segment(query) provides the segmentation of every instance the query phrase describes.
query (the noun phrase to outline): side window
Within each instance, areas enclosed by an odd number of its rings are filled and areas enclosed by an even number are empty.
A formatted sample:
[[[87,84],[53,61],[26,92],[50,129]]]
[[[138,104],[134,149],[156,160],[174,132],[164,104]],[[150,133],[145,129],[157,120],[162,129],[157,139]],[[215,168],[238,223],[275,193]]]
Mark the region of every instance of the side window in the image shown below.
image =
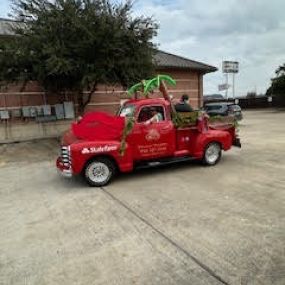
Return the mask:
[[[164,109],[162,106],[146,106],[141,109],[138,118],[138,123],[146,122],[154,117],[158,118],[155,120],[157,121],[163,121],[165,120],[165,116]]]

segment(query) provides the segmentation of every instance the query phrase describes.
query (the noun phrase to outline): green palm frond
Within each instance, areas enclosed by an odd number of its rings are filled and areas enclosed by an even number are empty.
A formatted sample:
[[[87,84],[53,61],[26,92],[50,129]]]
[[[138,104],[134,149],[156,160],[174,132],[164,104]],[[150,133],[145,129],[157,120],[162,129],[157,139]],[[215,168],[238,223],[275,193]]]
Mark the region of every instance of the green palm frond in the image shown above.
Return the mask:
[[[144,87],[144,94],[146,94],[152,91],[157,88],[159,88],[161,81],[164,81],[169,84],[174,86],[176,85],[176,81],[171,77],[167,75],[159,75],[154,78],[149,80],[148,79]]]
[[[128,94],[131,95],[137,92],[138,91],[142,91],[144,89],[144,85],[143,82],[139,82],[141,83],[138,83],[134,85],[128,89]]]
[[[174,86],[176,85],[176,82],[171,76],[167,75],[158,75],[157,77],[159,81],[158,81],[159,83],[159,85],[162,80],[171,85]]]
[[[131,95],[138,91],[141,91],[146,95],[152,91],[157,88],[159,88],[161,82],[164,81],[169,84],[175,86],[176,84],[176,82],[171,76],[167,75],[157,75],[157,76],[151,79],[147,80],[142,80],[141,82],[134,85],[128,89],[128,94]]]
[[[146,81],[146,83],[144,87],[144,94],[146,94],[150,92],[159,87],[159,80],[157,77]]]

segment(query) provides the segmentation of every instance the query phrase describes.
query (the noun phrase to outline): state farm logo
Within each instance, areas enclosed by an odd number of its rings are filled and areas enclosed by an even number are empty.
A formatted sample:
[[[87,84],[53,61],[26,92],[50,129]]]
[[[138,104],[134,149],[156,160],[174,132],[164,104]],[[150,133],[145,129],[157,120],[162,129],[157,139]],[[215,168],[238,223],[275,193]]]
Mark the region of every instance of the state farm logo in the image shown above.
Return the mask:
[[[81,152],[82,154],[86,154],[90,153],[90,152],[89,148],[83,148]]]
[[[110,146],[105,146],[95,147],[87,148],[83,148],[81,152],[82,154],[99,153],[108,152],[112,151],[117,150],[117,146],[112,146],[112,145]]]
[[[159,132],[155,129],[151,129],[147,134],[145,138],[146,138],[147,141],[155,141],[160,139],[160,135]]]

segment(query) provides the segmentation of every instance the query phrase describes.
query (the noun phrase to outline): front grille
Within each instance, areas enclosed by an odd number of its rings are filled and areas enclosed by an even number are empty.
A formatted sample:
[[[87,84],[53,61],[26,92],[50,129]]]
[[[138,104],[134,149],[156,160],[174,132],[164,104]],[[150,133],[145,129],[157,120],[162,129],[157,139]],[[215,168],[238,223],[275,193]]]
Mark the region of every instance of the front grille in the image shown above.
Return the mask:
[[[62,146],[61,149],[61,155],[60,153],[61,159],[62,161],[64,166],[70,168],[71,168],[71,158],[70,147],[68,146]]]

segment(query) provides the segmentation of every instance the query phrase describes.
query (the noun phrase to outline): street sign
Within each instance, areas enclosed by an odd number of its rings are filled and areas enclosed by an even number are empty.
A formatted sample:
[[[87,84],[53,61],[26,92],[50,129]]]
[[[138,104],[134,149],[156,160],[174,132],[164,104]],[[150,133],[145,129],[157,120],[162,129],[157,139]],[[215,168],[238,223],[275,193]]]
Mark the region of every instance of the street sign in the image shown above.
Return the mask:
[[[233,61],[223,61],[223,73],[238,73],[239,71],[239,62]]]
[[[239,71],[239,62],[235,61],[223,61],[222,64],[223,73],[225,74],[226,78],[226,84],[228,84],[228,75],[231,74],[232,74],[232,97],[235,98],[235,73],[236,75]],[[228,87],[227,89],[223,89],[226,90],[226,98],[228,98]]]

